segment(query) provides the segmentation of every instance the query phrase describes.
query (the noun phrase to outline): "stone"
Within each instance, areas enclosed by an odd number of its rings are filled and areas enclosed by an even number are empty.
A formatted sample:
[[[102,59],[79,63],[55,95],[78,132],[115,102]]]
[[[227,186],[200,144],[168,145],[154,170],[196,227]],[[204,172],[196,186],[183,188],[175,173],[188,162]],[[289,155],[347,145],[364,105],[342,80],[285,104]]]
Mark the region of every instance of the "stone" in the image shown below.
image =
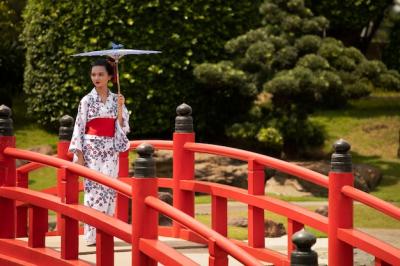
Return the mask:
[[[237,218],[233,218],[229,220],[228,224],[233,226],[242,227],[248,227],[248,219],[244,217],[235,217]]]
[[[266,220],[265,223],[265,237],[272,237],[270,238],[280,237],[287,234],[284,226],[282,223],[278,223],[271,220]]]
[[[173,201],[172,194],[168,192],[158,192],[158,198],[170,205],[174,204],[173,203]],[[172,224],[172,220],[168,217],[160,213],[159,216],[159,225],[164,226],[171,226]]]
[[[363,164],[354,164],[353,167],[353,172],[356,179],[362,179],[366,186],[371,191],[377,186],[378,186],[383,176],[381,171],[377,168],[369,165]]]
[[[264,226],[265,237],[270,237],[272,238],[276,237],[280,237],[287,234],[284,226],[282,223],[278,223],[268,219],[264,222],[265,228]],[[242,227],[248,227],[248,219],[244,217],[237,217],[229,220],[228,224],[233,226]]]
[[[326,205],[322,206],[321,206],[316,209],[315,212],[326,217],[328,217],[328,206]]]

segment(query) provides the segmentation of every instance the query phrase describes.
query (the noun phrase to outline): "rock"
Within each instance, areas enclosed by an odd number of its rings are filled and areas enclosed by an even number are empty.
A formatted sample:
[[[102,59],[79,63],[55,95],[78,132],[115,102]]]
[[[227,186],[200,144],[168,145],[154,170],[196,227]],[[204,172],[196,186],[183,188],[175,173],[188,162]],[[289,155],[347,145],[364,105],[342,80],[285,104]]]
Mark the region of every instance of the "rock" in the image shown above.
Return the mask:
[[[353,173],[356,179],[362,179],[365,183],[369,190],[369,191],[373,190],[376,186],[378,186],[383,176],[381,171],[378,169],[372,166],[364,164],[354,164],[353,167]]]
[[[228,224],[233,226],[242,227],[247,227],[248,225],[248,219],[243,217],[236,217],[238,218],[233,218],[229,220]]]
[[[280,237],[286,234],[286,231],[284,226],[282,223],[278,223],[268,219],[266,220],[265,221],[265,237]],[[236,217],[238,218],[233,218],[229,220],[228,224],[233,226],[242,227],[248,227],[248,219],[244,217]]]
[[[328,206],[324,205],[326,206],[321,206],[316,209],[315,212],[322,215],[326,217],[328,217]]]
[[[56,153],[56,152],[51,145],[41,145],[43,146],[39,146],[28,149],[30,151],[31,151],[47,155],[52,155]],[[18,167],[28,163],[28,161],[24,160],[16,159],[16,167]]]
[[[167,203],[172,206],[173,202],[172,194],[168,192],[158,192],[158,198]],[[168,217],[160,213],[159,216],[159,225],[164,226],[171,226],[172,224],[172,220]]]
[[[289,178],[281,180],[279,180],[274,177],[271,177],[266,183],[265,189],[265,193],[272,193],[278,195],[289,195],[295,197],[312,196],[312,193],[311,193],[307,191],[302,187],[297,179]]]
[[[353,164],[354,186],[362,191],[369,192],[375,188],[379,183],[382,178],[382,172],[378,169],[372,166],[364,164]],[[281,181],[287,179],[297,179],[303,190],[309,192],[316,196],[326,197],[328,194],[328,190],[312,183],[296,177],[290,175],[277,172],[274,178]],[[298,165],[322,174],[328,176],[330,169],[330,161],[319,161],[315,162],[311,161],[306,162],[291,162]]]
[[[287,234],[284,226],[282,223],[277,223],[271,220],[266,220],[265,223],[265,237],[280,237]]]

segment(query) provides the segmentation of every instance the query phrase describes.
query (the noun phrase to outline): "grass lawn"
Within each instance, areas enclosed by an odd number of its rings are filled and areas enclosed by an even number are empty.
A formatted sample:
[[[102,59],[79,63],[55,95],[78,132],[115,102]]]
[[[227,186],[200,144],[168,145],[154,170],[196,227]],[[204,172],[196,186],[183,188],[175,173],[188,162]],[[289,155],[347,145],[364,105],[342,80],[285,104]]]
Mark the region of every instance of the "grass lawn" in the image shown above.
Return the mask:
[[[347,108],[339,110],[320,111],[310,118],[323,126],[327,135],[324,147],[324,152],[331,152],[333,143],[340,138],[347,140],[351,145],[351,151],[354,163],[358,163],[369,164],[379,168],[382,172],[384,176],[382,182],[371,194],[388,201],[400,202],[400,166],[400,159],[396,157],[399,147],[400,117],[400,93],[376,93],[367,98],[352,102]]]

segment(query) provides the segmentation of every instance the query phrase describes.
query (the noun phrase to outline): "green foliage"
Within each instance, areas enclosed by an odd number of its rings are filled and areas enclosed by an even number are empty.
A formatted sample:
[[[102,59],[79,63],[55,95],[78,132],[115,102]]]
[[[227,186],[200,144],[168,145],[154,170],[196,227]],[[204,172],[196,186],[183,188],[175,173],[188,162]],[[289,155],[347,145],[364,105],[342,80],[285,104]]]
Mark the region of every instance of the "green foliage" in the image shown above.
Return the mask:
[[[392,68],[398,70],[396,71],[400,71],[400,48],[399,50],[400,44],[400,15],[397,13],[391,16],[392,27],[391,27],[389,36],[390,40],[390,42],[386,45],[384,51],[383,49],[383,54],[382,59],[389,68]]]
[[[319,36],[313,35],[305,35],[295,40],[295,47],[297,48],[299,55],[303,55],[311,53],[315,53],[317,52],[319,48],[321,43],[321,39]]]
[[[24,89],[28,96],[29,112],[34,114],[41,124],[54,125],[58,118],[65,114],[74,114],[80,98],[88,92],[92,86],[88,75],[91,58],[79,58],[69,57],[74,53],[93,50],[109,49],[111,41],[124,44],[126,48],[161,50],[162,54],[147,56],[129,56],[123,58],[120,63],[120,73],[121,89],[126,99],[128,109],[132,111],[131,122],[134,133],[138,135],[154,135],[171,131],[175,107],[184,101],[192,106],[198,132],[206,130],[210,114],[214,116],[210,126],[223,124],[219,115],[226,109],[231,109],[235,116],[235,111],[230,102],[218,102],[205,106],[208,99],[218,98],[229,91],[209,90],[193,82],[193,66],[206,60],[214,61],[223,58],[223,48],[226,41],[233,37],[245,32],[259,23],[258,5],[261,1],[227,1],[212,3],[202,0],[190,1],[160,0],[144,1],[122,0],[112,2],[103,0],[95,1],[65,1],[33,0],[28,2],[25,14],[25,25],[23,38],[27,51],[27,60]],[[209,109],[208,115],[197,115]],[[235,84],[236,80],[236,76],[228,81]]]
[[[283,139],[279,131],[272,127],[267,127],[269,128],[261,128],[258,132],[256,136],[258,141],[263,144],[270,150],[275,152],[279,154],[282,150],[283,146]]]
[[[240,74],[239,80],[250,83],[245,87],[255,87],[259,94],[267,93],[271,95],[268,102],[259,100],[259,96],[254,98],[253,107],[248,110],[249,114],[245,121],[237,120],[228,132],[231,137],[261,140],[258,135],[261,130],[267,128],[275,128],[283,138],[286,153],[300,153],[310,147],[321,145],[324,139],[322,131],[314,124],[308,122],[308,115],[312,113],[318,108],[337,108],[345,106],[348,100],[362,97],[377,89],[397,90],[400,85],[400,79],[396,71],[388,71],[385,65],[379,61],[370,61],[365,58],[360,51],[353,47],[345,47],[341,41],[333,38],[322,38],[321,36],[329,24],[328,20],[324,17],[314,15],[304,4],[303,0],[282,1],[278,0],[267,0],[260,6],[260,11],[263,17],[263,26],[258,29],[254,29],[227,42],[225,46],[226,50],[232,54],[232,60],[228,71],[218,72],[219,80],[226,80],[233,73]],[[214,64],[202,64],[195,68],[195,72],[200,71],[204,74],[201,81],[209,86],[218,82],[212,74]],[[253,97],[246,90],[242,90],[243,95]]]
[[[22,90],[22,79],[24,55],[23,47],[18,39],[18,37],[22,29],[21,10],[25,4],[25,1],[5,0],[0,0],[0,27],[2,36],[2,40],[0,43],[0,96],[1,94],[0,104],[12,105],[12,97],[21,92]]]
[[[393,1],[383,0],[372,1],[370,0],[348,0],[344,1],[338,0],[325,1],[313,0],[306,0],[306,5],[310,7],[314,13],[325,16],[330,22],[333,29],[361,29],[371,21],[374,21],[383,14],[385,9],[392,4]]]

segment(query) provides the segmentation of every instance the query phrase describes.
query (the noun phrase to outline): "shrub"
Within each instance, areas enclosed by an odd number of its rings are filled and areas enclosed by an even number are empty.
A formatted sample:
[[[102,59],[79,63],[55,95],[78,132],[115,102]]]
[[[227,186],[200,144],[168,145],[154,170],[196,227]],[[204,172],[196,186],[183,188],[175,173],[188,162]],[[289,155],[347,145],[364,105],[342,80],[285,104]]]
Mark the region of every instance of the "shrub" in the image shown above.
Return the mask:
[[[240,75],[242,81],[246,83],[261,95],[267,93],[272,95],[269,105],[259,101],[259,97],[254,97],[253,106],[249,108],[247,117],[243,120],[238,116],[229,133],[246,131],[246,138],[259,139],[258,134],[261,128],[273,128],[279,131],[283,138],[285,152],[291,153],[295,150],[299,152],[323,143],[323,131],[309,121],[307,116],[318,108],[339,108],[345,105],[349,99],[354,99],[366,96],[373,90],[384,86],[388,89],[395,90],[400,86],[400,78],[396,71],[388,71],[383,62],[367,60],[360,51],[352,47],[345,47],[342,42],[334,38],[320,38],[330,22],[324,17],[316,16],[304,5],[303,0],[266,0],[260,7],[260,11],[263,17],[263,26],[252,30],[227,42],[226,47],[232,56],[229,72],[234,72],[233,69],[241,70]],[[207,67],[213,69],[213,64],[201,64],[195,68]],[[213,83],[204,83],[209,87]],[[245,134],[235,134],[236,137]]]
[[[204,0],[190,1],[186,0],[146,1],[112,1],[112,8],[109,1],[66,1],[32,0],[27,3],[23,38],[27,51],[24,89],[28,97],[27,104],[29,112],[34,114],[40,124],[55,125],[58,118],[65,114],[74,114],[79,100],[92,86],[88,75],[89,63],[93,58],[74,58],[69,56],[75,53],[92,50],[109,49],[111,41],[124,44],[126,48],[161,50],[163,54],[148,56],[132,56],[123,58],[120,64],[121,76],[121,89],[125,96],[128,109],[132,112],[131,122],[135,135],[157,135],[171,132],[175,107],[184,101],[192,106],[198,131],[208,133],[208,124],[219,125],[223,123],[222,115],[231,103],[226,101],[218,102],[205,108],[215,115],[212,122],[206,115],[198,115],[204,108],[205,103],[219,91],[206,91],[193,81],[192,67],[199,62],[220,60],[227,56],[223,54],[224,44],[231,38],[243,33],[259,24],[260,18],[258,11],[260,0],[239,2],[231,0],[213,3]]]

